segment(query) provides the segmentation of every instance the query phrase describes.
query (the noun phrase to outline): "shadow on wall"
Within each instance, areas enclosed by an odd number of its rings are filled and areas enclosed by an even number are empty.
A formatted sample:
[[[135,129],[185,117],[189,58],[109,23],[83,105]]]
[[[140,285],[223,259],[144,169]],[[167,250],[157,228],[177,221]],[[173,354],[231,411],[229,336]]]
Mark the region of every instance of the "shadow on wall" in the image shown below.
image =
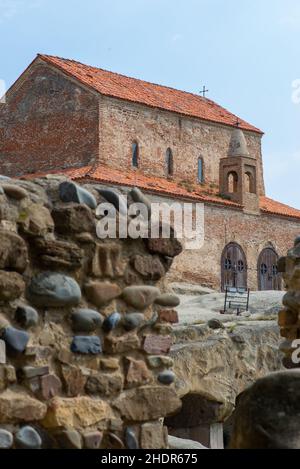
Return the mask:
[[[168,428],[170,435],[184,439],[196,441],[208,448],[215,449],[224,449],[223,430],[223,424],[219,422],[220,409],[223,405],[217,402],[208,400],[204,397],[198,394],[194,394],[190,393],[182,398],[182,407],[179,413],[171,417],[165,418],[165,424]]]

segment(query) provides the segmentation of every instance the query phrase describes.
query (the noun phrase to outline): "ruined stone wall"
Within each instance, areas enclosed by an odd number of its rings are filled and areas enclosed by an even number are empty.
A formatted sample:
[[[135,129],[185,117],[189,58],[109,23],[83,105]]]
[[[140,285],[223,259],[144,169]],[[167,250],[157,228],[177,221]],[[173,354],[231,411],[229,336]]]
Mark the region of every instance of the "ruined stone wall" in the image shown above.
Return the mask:
[[[298,363],[300,356],[298,343],[293,344],[294,341],[300,339],[300,280],[300,269],[299,265],[300,255],[300,238],[299,234],[295,239],[293,248],[288,250],[286,255],[279,260],[278,266],[283,275],[287,289],[288,290],[283,299],[283,308],[279,315],[280,334],[284,339],[280,346],[280,349],[283,354],[283,363],[285,367],[289,369],[294,368],[300,368],[300,364]],[[293,246],[291,242],[289,246]]]
[[[6,104],[0,104],[0,173],[9,176],[17,176],[29,173],[45,172],[49,170],[88,165],[98,156],[99,137],[98,102],[98,97],[46,65],[37,63],[13,88],[13,93],[8,93]]]
[[[174,160],[174,179],[188,181],[193,184],[198,184],[198,158],[202,157],[204,161],[205,182],[213,188],[219,187],[219,160],[227,156],[233,128],[216,124],[203,122],[199,120],[177,115],[172,113],[102,96],[100,100],[100,152],[99,161],[119,169],[120,167],[132,169],[132,141],[138,141],[140,151],[139,170],[144,173],[155,176],[166,177],[166,151],[170,147],[172,151]],[[258,160],[258,180],[259,194],[264,195],[264,189],[261,146],[261,135],[249,132],[244,132],[250,154]]]
[[[177,322],[176,307],[179,301],[176,296],[163,294],[163,278],[181,249],[177,240],[101,240],[97,238],[95,208],[98,203],[110,201],[118,208],[120,217],[125,204],[113,190],[102,191],[98,186],[79,187],[62,177],[53,176],[31,181],[0,179],[0,448],[148,448],[167,448],[167,433],[162,422],[163,418],[178,411],[182,403],[173,389],[175,376],[172,370],[172,360],[167,356],[172,343],[170,323]]]

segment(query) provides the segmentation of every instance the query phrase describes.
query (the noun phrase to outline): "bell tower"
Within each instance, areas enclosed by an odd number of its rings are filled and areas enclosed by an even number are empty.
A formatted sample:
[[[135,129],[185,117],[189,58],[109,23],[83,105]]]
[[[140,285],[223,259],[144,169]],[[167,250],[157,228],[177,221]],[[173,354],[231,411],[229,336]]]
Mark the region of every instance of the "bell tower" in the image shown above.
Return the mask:
[[[251,156],[248,150],[247,143],[243,132],[237,123],[237,127],[233,130],[229,147],[228,155],[220,160],[220,193],[243,206],[246,213],[259,213],[259,200],[257,174],[257,160]]]

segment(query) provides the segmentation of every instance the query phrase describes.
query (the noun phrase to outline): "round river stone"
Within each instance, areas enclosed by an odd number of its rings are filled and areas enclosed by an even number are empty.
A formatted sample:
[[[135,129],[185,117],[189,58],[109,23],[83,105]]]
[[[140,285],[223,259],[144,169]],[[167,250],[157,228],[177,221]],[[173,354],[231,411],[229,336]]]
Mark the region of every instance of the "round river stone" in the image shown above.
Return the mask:
[[[100,338],[96,336],[76,336],[73,340],[71,346],[71,352],[76,353],[88,355],[89,354],[93,355],[97,355],[102,353],[102,346]]]
[[[3,331],[2,338],[5,342],[8,348],[8,350],[10,350],[17,353],[23,353],[25,350],[29,341],[29,335],[27,332],[13,328],[14,327],[8,327]]]
[[[97,208],[97,203],[95,198],[92,194],[82,187],[79,186],[72,182],[67,181],[60,184],[59,189],[60,199],[64,202],[68,203],[69,202],[73,202],[77,203],[84,204],[93,209]]]
[[[36,310],[33,308],[29,306],[21,306],[17,308],[15,315],[15,319],[22,327],[27,328],[33,327],[37,325],[39,320],[39,316]]]
[[[101,326],[103,322],[103,318],[101,314],[96,311],[89,309],[79,309],[72,314],[71,318],[73,330],[76,332],[94,332],[97,328]]]
[[[163,294],[158,297],[155,302],[157,304],[164,307],[169,307],[173,308],[176,307],[180,305],[180,299],[176,295],[168,294]]]
[[[175,380],[176,376],[175,375],[172,371],[168,370],[161,372],[158,376],[158,381],[163,384],[168,385],[172,384]]]
[[[0,449],[9,449],[12,447],[13,443],[13,436],[10,432],[3,429],[0,429]]]
[[[27,293],[28,299],[37,306],[54,307],[60,307],[76,305],[80,302],[81,296],[81,291],[77,282],[72,278],[62,274],[47,272],[40,274],[33,278],[28,288]]]
[[[115,312],[105,319],[105,320],[102,327],[104,331],[108,333],[115,329],[118,325],[121,319],[121,315],[117,312]]]
[[[40,449],[42,445],[42,441],[40,436],[35,429],[29,426],[28,426],[21,428],[17,433],[15,438],[16,444],[19,448],[30,449]]]
[[[131,331],[138,328],[139,327],[144,323],[145,319],[144,315],[140,313],[129,313],[131,314],[126,314],[123,319],[123,325],[126,331]]]

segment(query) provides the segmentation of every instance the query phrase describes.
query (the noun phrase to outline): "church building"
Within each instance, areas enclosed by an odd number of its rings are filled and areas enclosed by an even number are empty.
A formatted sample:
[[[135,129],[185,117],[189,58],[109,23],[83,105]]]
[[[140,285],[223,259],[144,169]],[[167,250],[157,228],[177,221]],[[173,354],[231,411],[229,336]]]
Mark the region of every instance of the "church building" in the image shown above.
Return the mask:
[[[285,254],[300,231],[300,211],[267,197],[265,191],[261,144],[263,132],[205,97],[113,73],[73,61],[46,55],[38,55],[7,93],[5,104],[0,104],[0,175],[31,178],[50,173],[62,173],[79,182],[91,182],[115,188],[123,193],[137,186],[153,200],[174,203],[198,202],[204,204],[205,238],[203,246],[196,250],[185,250],[175,261],[169,275],[170,280],[197,283],[220,290],[228,286],[249,288],[253,290],[278,290],[284,287],[277,266],[277,259]]]

